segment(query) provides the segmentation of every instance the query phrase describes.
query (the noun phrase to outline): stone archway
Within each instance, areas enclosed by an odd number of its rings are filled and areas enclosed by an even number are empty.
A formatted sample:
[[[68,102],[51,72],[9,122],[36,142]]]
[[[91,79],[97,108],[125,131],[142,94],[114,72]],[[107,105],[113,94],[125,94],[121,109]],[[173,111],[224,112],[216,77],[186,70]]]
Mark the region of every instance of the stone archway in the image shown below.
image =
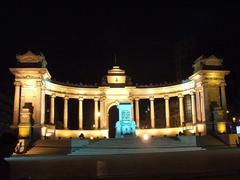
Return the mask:
[[[115,138],[116,130],[115,126],[117,121],[119,120],[119,113],[118,109],[116,105],[112,105],[114,106],[111,106],[108,112],[108,121],[109,133],[108,131],[109,138]]]

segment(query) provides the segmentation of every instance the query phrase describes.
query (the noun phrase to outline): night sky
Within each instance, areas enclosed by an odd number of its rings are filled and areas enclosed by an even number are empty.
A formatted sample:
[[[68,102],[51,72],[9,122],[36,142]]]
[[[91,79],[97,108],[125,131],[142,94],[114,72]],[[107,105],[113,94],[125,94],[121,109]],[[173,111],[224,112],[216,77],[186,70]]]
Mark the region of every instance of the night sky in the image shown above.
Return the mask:
[[[0,92],[13,97],[13,77],[7,68],[14,67],[16,62],[15,55],[29,50],[41,51],[45,56],[48,63],[47,67],[53,79],[64,82],[91,84],[99,83],[106,71],[114,65],[114,53],[117,57],[117,64],[123,68],[132,79],[133,83],[144,84],[170,82],[176,81],[179,77],[176,72],[180,71],[180,77],[185,80],[192,72],[192,62],[201,55],[209,55],[213,54],[224,59],[224,66],[232,72],[227,79],[227,89],[228,103],[233,111],[240,111],[240,19],[240,4],[223,1],[200,2],[196,3],[188,1],[165,3],[92,3],[31,3],[27,1],[19,0],[12,4],[0,4],[0,13],[1,32],[0,39],[1,50],[0,83]]]

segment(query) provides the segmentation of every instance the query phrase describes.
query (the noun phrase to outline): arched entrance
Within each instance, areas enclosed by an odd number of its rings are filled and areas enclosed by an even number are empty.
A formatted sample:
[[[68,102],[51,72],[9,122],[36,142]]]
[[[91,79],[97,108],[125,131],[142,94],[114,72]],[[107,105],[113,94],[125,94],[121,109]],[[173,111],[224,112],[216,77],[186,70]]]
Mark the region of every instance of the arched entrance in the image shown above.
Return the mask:
[[[115,127],[116,123],[119,119],[119,113],[118,109],[116,105],[115,105],[110,108],[108,114],[109,112],[109,138],[114,138],[115,136],[116,131]]]

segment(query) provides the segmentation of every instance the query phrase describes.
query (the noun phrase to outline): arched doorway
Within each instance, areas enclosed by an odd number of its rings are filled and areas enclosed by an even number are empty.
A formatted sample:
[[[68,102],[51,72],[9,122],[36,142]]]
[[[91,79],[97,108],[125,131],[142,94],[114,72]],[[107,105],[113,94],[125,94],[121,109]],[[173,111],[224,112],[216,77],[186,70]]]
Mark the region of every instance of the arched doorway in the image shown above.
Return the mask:
[[[116,123],[119,119],[119,113],[118,109],[116,105],[115,105],[110,108],[108,114],[109,112],[109,138],[114,138],[115,136],[116,131],[115,127]]]

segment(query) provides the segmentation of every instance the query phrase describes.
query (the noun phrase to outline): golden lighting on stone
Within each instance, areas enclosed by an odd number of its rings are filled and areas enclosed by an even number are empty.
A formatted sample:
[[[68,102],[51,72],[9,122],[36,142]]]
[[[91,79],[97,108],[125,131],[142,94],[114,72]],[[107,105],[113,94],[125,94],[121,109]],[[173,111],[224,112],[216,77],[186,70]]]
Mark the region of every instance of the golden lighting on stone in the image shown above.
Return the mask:
[[[108,130],[56,130],[56,137],[67,138],[79,138],[79,135],[82,133],[86,139],[87,138],[93,137],[96,138],[108,138]]]
[[[107,81],[110,84],[125,84],[126,80],[125,71],[119,68],[121,67],[117,66],[112,66],[114,67],[110,70],[108,70]]]
[[[125,74],[125,71],[118,66],[113,66],[104,77],[102,86],[71,85],[70,83],[59,83],[51,80],[51,77],[46,67],[45,57],[41,54],[35,54],[31,52],[17,56],[18,63],[22,65],[9,69],[15,76],[15,82],[14,109],[13,124],[17,126],[19,123],[19,135],[23,137],[28,137],[31,133],[31,128],[32,124],[30,120],[21,115],[23,107],[27,104],[31,104],[32,109],[30,113],[33,120],[33,124],[38,124],[42,129],[41,135],[46,137],[48,131],[44,126],[46,114],[45,109],[46,104],[45,99],[46,95],[57,97],[79,100],[79,112],[78,116],[79,126],[79,130],[68,130],[67,124],[69,120],[68,113],[68,106],[64,106],[64,130],[60,130],[53,128],[55,137],[72,138],[78,138],[81,133],[87,138],[108,138],[109,120],[109,108],[120,103],[128,103],[130,102],[134,104],[132,111],[136,118],[136,122],[137,126],[136,135],[143,138],[145,134],[151,136],[175,136],[184,130],[184,127],[177,127],[171,128],[170,119],[175,115],[169,112],[170,107],[169,103],[172,98],[179,98],[187,95],[191,95],[191,102],[196,105],[196,109],[192,104],[192,109],[196,111],[192,110],[192,126],[186,125],[185,129],[197,134],[205,135],[211,112],[210,107],[212,102],[216,102],[221,105],[224,113],[226,113],[227,109],[225,90],[226,83],[224,78],[230,72],[222,69],[222,60],[213,56],[206,58],[202,56],[194,62],[194,74],[187,79],[177,84],[163,86],[161,85],[156,87],[151,85],[135,86],[128,83],[131,79]],[[165,100],[165,112],[166,128],[155,128],[155,123],[156,119],[154,113],[151,112],[151,129],[139,129],[139,124],[142,119],[139,106],[138,101],[145,99],[150,100],[153,105],[150,109],[154,110],[154,100],[160,99],[167,97]],[[83,103],[85,99],[95,100],[94,118],[95,130],[83,130],[83,123],[88,119],[83,119]],[[215,125],[218,132],[222,133],[226,132],[226,124],[222,122],[223,118],[216,118],[216,122],[221,122]],[[184,115],[184,110],[188,110],[179,104],[180,114]],[[52,116],[51,115],[53,124],[60,120]],[[184,116],[180,116],[182,118],[176,119],[182,123],[185,122]],[[29,63],[31,64],[31,68],[25,65]],[[54,108],[54,100],[51,106]],[[214,70],[210,68],[214,66]],[[203,122],[198,124],[195,122]],[[237,119],[232,120],[237,122]]]
[[[19,137],[22,138],[29,138],[31,133],[31,127],[28,125],[19,125]]]
[[[200,132],[202,136],[206,131],[206,125],[202,123],[200,123],[196,125],[196,131],[199,135]]]
[[[47,128],[48,127],[44,126],[41,128],[41,132],[42,136],[46,136]]]
[[[226,133],[226,122],[217,122],[217,129],[218,133]]]
[[[179,127],[175,128],[161,128],[157,129],[159,128],[149,129],[136,129],[136,136],[141,137],[142,137],[146,134],[148,134],[150,136],[160,137],[161,136],[175,136],[180,133],[178,132],[183,132],[184,128],[185,127]]]

